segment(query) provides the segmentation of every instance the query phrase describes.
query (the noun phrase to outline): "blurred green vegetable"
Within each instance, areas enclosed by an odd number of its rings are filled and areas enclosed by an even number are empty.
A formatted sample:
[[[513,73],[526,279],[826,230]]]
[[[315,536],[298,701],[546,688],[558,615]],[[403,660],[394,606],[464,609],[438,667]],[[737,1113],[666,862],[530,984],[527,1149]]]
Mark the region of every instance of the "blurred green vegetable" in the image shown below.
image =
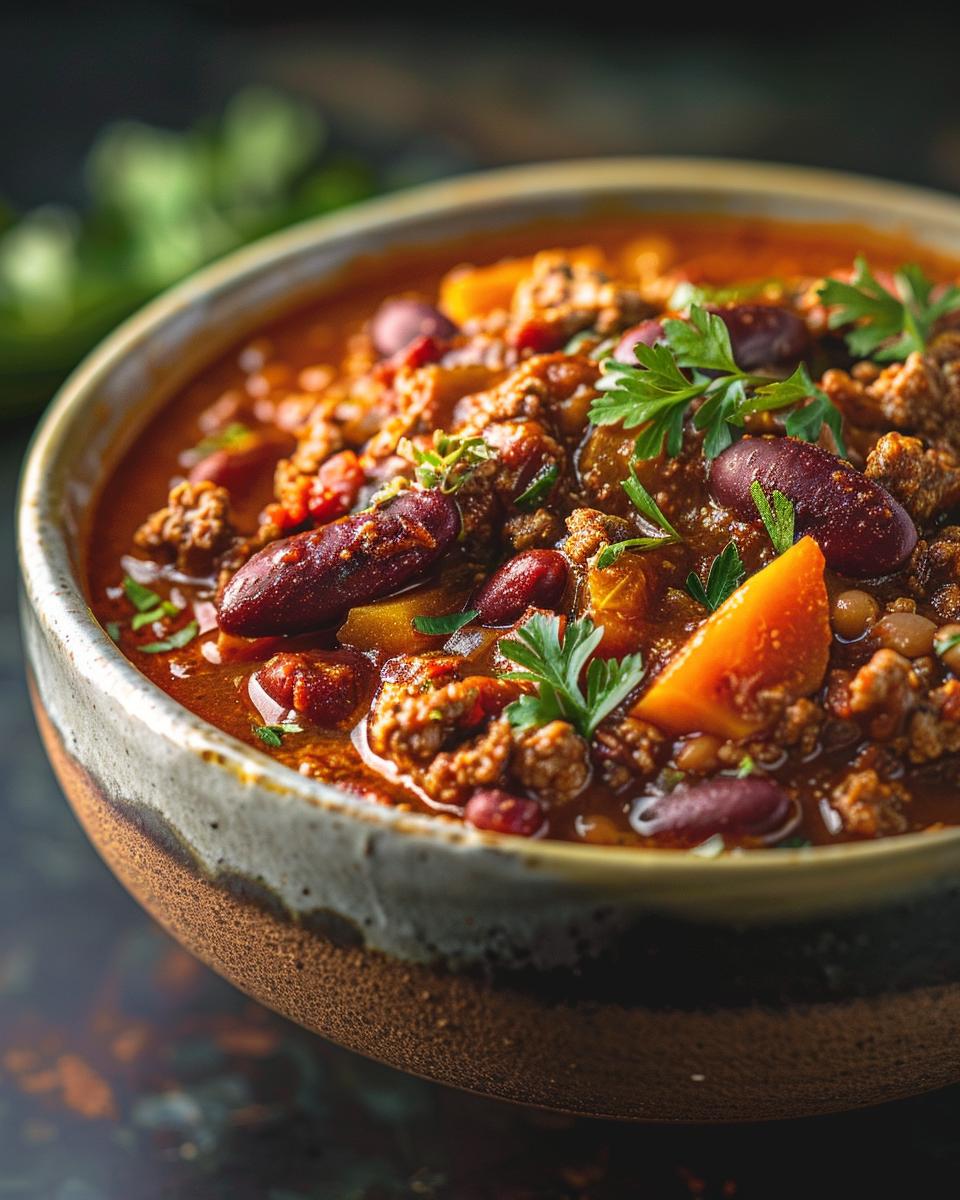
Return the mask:
[[[108,126],[96,140],[85,165],[90,204],[82,216],[62,207],[46,206],[17,218],[0,209],[0,415],[8,415],[46,399],[62,377],[98,338],[152,295],[203,264],[248,241],[302,219],[327,212],[370,195],[376,188],[372,172],[360,162],[331,153],[325,124],[311,105],[264,88],[249,88],[230,101],[219,121],[181,134],[129,121]]]

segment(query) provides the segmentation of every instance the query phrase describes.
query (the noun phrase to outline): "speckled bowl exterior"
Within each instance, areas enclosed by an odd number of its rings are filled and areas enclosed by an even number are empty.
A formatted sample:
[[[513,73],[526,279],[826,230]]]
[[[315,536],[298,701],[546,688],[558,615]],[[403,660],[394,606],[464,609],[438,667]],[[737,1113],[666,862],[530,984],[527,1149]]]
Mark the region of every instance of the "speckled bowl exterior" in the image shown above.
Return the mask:
[[[19,517],[24,633],[38,720],[55,769],[82,824],[114,872],[155,917],[195,954],[257,999],[330,1039],[404,1069],[493,1096],[582,1113],[661,1121],[743,1120],[819,1113],[901,1096],[960,1079],[960,830],[815,850],[767,851],[709,860],[687,854],[521,841],[378,807],[288,770],[182,709],[137,672],[94,621],[83,596],[78,558],[86,511],[114,461],[166,397],[216,354],[270,318],[332,290],[353,259],[400,247],[442,243],[546,218],[597,211],[734,213],[811,221],[852,222],[900,232],[960,258],[960,201],[851,177],[787,168],[686,160],[609,160],[506,171],[412,191],[297,228],[230,257],[159,299],[110,337],[67,382],[39,429],[25,468]]]

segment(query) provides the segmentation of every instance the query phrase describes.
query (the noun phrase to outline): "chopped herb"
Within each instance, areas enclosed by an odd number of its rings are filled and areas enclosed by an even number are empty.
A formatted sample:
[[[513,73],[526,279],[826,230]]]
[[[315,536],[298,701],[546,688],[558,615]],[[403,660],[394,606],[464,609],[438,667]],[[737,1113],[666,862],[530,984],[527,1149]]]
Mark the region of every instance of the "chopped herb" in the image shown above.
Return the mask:
[[[720,317],[694,304],[688,320],[664,320],[666,344],[634,345],[638,366],[606,360],[598,387],[602,394],[591,404],[590,419],[595,425],[621,424],[625,430],[643,426],[634,446],[637,459],[655,458],[665,449],[672,458],[681,452],[684,422],[692,400],[704,398],[692,421],[696,429],[704,433],[703,452],[708,459],[715,458],[732,443],[734,430],[743,427],[747,415],[809,402],[788,417],[788,431],[807,440],[816,440],[824,423],[828,424],[842,454],[841,417],[829,399],[813,382],[802,363],[786,381],[742,371],[734,361],[728,328]]]
[[[637,475],[635,465],[630,463],[630,476],[621,482],[621,486],[637,510],[649,521],[661,529],[667,540],[678,542],[682,540],[679,534],[666,517],[652,496],[640,481]]]
[[[943,288],[936,299],[932,299],[934,284],[916,264],[903,264],[893,275],[896,292],[891,292],[877,280],[863,256],[857,256],[852,280],[848,283],[833,279],[826,280],[817,292],[823,303],[833,309],[828,318],[829,328],[834,329],[854,325],[844,337],[852,354],[883,362],[903,359],[912,352],[924,350],[937,321],[950,312],[960,309],[960,287],[950,285]]]
[[[281,723],[266,725],[254,725],[250,728],[256,736],[267,745],[273,748],[281,748],[284,734],[294,734],[303,732],[302,727],[294,723]]]
[[[934,640],[934,649],[938,656],[944,656],[953,649],[960,646],[960,631],[956,631]]]
[[[398,445],[398,452],[415,464],[417,481],[425,488],[431,489],[436,488],[447,494],[454,494],[465,484],[478,465],[494,457],[494,453],[481,436],[462,437],[435,430],[431,449],[422,450],[404,437]]]
[[[162,597],[155,592],[128,576],[123,579],[123,589],[127,598],[138,612],[146,612],[161,606],[163,602]]]
[[[233,447],[242,442],[250,435],[251,431],[248,426],[234,421],[221,430],[201,439],[188,453],[191,459],[198,461],[207,456],[219,450]]]
[[[477,610],[466,610],[466,611],[437,616],[419,615],[412,619],[413,628],[418,632],[430,635],[452,634],[470,622],[478,615]]]
[[[668,309],[679,312],[695,305],[735,303],[762,297],[768,300],[781,299],[786,290],[785,282],[776,276],[765,279],[748,281],[727,286],[719,286],[682,281],[677,285],[668,302]]]
[[[652,496],[637,477],[635,466],[630,463],[630,477],[620,483],[622,487],[638,511],[651,523],[658,527],[664,535],[659,537],[640,537],[627,539],[607,546],[600,554],[596,561],[597,569],[604,569],[617,562],[624,552],[631,549],[647,550],[679,542],[682,538],[663,513]]]
[[[403,476],[397,476],[384,484],[372,495],[365,511],[385,505],[411,486],[410,481]]]
[[[795,514],[793,505],[789,499],[776,489],[772,494],[772,507],[759,481],[754,479],[750,487],[750,493],[772,543],[778,555],[783,553],[793,545],[795,530]]]
[[[176,616],[181,610],[176,605],[169,601],[163,601],[159,606],[151,610],[138,612],[131,620],[131,630],[136,631],[144,626],[168,617]]]
[[[638,550],[642,551],[659,548],[672,543],[673,539],[665,537],[635,537],[611,544],[604,548],[596,559],[595,565],[598,569],[602,570],[614,565],[627,550]]]
[[[744,779],[755,773],[757,770],[756,764],[751,755],[745,754],[741,759],[736,774],[737,779]]]
[[[511,725],[521,728],[542,725],[556,719],[570,721],[584,738],[590,739],[600,723],[640,683],[644,670],[640,654],[629,655],[621,660],[591,658],[603,638],[604,628],[595,626],[587,616],[568,623],[561,640],[559,616],[536,613],[519,626],[514,635],[499,640],[500,653],[524,669],[507,673],[506,678],[537,684],[537,694],[525,694],[506,709]],[[585,695],[579,680],[587,667]]]
[[[199,629],[197,621],[193,620],[161,641],[154,642],[136,647],[140,652],[150,654],[164,653],[177,649],[183,648],[197,636]]]
[[[589,329],[580,331],[572,336],[565,345],[563,349],[563,353],[569,355],[577,354],[588,344],[598,340],[599,336],[595,330]]]
[[[559,475],[559,466],[555,462],[546,465],[538,471],[529,485],[514,501],[515,505],[522,510],[529,511],[536,508],[552,489]]]
[[[106,624],[105,629],[109,637],[115,642],[119,642],[121,635],[121,629],[119,623],[114,621],[111,621]]]
[[[779,842],[776,847],[778,849],[794,849],[811,847],[814,844],[809,839],[800,835],[796,835],[787,838]]]
[[[736,544],[731,540],[714,559],[711,565],[705,585],[693,571],[689,574],[686,581],[686,589],[693,599],[705,606],[710,612],[714,612],[740,586],[745,576],[745,569]]]

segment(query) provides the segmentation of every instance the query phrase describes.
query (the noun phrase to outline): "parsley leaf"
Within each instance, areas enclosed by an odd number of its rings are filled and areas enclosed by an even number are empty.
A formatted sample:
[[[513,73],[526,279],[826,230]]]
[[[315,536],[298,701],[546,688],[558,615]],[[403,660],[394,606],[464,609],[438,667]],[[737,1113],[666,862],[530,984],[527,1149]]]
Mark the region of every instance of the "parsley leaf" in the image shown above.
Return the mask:
[[[197,636],[199,629],[197,621],[193,620],[180,629],[172,633],[167,638],[136,647],[140,652],[150,654],[166,653],[172,650],[183,648]]]
[[[588,740],[600,723],[640,683],[644,670],[640,654],[629,655],[622,659],[592,659],[587,670],[585,695],[580,684],[582,672],[602,639],[604,631],[587,617],[568,622],[562,640],[560,636],[560,617],[536,613],[519,626],[514,635],[498,642],[500,653],[524,669],[507,673],[505,677],[534,683],[538,688],[537,694],[526,694],[506,709],[511,725],[521,728],[545,724],[554,719],[567,720]]]
[[[956,631],[935,639],[934,644],[934,649],[937,655],[943,657],[952,650],[960,645],[960,631]]]
[[[860,357],[871,357],[881,362],[903,359],[912,352],[924,350],[936,322],[947,313],[960,309],[960,287],[950,285],[944,288],[936,300],[931,299],[934,285],[918,265],[905,263],[894,274],[895,294],[877,280],[863,256],[857,256],[852,280],[848,283],[833,279],[826,280],[817,291],[822,302],[833,309],[828,318],[828,326],[833,329],[854,325],[844,336],[851,353]]]
[[[155,608],[145,611],[138,612],[130,622],[132,631],[136,631],[144,626],[168,617],[176,616],[181,611],[176,605],[169,601],[163,601]]]
[[[686,581],[686,589],[693,599],[705,606],[710,612],[714,612],[741,584],[745,575],[745,569],[736,544],[731,540],[714,559],[711,565],[705,585],[694,572],[690,573]]]
[[[462,437],[434,430],[432,447],[424,450],[417,447],[408,439],[400,439],[397,452],[415,465],[417,481],[425,488],[431,489],[436,488],[447,494],[454,494],[465,484],[478,465],[494,457],[494,453],[481,436]]]
[[[602,393],[592,404],[589,417],[595,425],[621,424],[624,429],[643,427],[635,442],[636,459],[656,458],[664,449],[673,458],[681,452],[684,421],[691,401],[704,397],[694,417],[694,427],[704,433],[703,455],[714,459],[733,442],[733,430],[743,426],[748,414],[780,409],[809,401],[787,419],[794,418],[791,433],[815,441],[824,422],[828,423],[843,453],[840,435],[841,416],[826,395],[816,387],[802,363],[786,381],[742,371],[733,358],[729,332],[721,317],[693,304],[688,320],[664,320],[666,345],[635,345],[638,367],[610,361],[603,363],[603,374],[596,387]]]
[[[259,739],[272,748],[281,748],[284,734],[294,734],[303,732],[303,728],[297,724],[288,722],[279,724],[261,725],[255,725],[251,726],[252,731]]]
[[[614,564],[629,549],[647,550],[678,542],[682,540],[679,534],[660,509],[653,497],[639,480],[634,464],[630,463],[630,477],[620,483],[622,487],[638,511],[650,522],[658,527],[664,535],[659,537],[637,537],[623,540],[605,547],[596,560],[597,569],[604,569]]]
[[[790,500],[779,491],[774,490],[772,494],[772,507],[759,481],[754,479],[750,487],[750,494],[776,551],[778,555],[783,553],[793,545],[795,529],[795,516],[794,507]]]
[[[678,542],[682,540],[679,534],[662,512],[653,497],[647,490],[638,478],[635,466],[631,462],[629,477],[621,482],[621,486],[637,510],[649,521],[660,529],[669,541]]]
[[[739,763],[735,778],[743,779],[748,777],[757,772],[756,762],[750,754],[744,754]]]
[[[555,462],[547,465],[538,471],[529,485],[514,501],[515,506],[523,510],[528,511],[536,508],[552,489],[559,475],[559,466]]]
[[[627,550],[647,550],[659,548],[672,543],[673,539],[660,537],[637,537],[627,539],[608,545],[601,551],[596,560],[595,565],[597,569],[602,570],[614,565]]]
[[[125,576],[122,584],[125,595],[136,610],[142,613],[156,608],[162,605],[163,601],[161,596],[138,582],[129,576]]]
[[[439,616],[417,615],[412,620],[413,628],[418,632],[429,635],[452,634],[470,622],[478,615],[477,610],[467,610]]]
[[[119,622],[111,621],[106,624],[105,629],[108,635],[115,643],[119,643],[121,636],[121,628]]]

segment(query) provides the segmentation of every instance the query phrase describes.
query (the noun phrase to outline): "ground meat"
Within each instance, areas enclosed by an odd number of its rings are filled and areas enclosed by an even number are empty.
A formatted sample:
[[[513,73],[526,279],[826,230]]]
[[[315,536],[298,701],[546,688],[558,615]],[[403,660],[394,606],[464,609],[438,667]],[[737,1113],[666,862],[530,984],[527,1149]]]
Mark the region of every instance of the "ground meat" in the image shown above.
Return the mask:
[[[630,717],[619,720],[609,721],[600,726],[595,735],[596,748],[595,753],[600,764],[605,783],[617,791],[636,778],[653,776],[658,770],[661,753],[665,744],[664,736],[656,727],[647,722]]]
[[[511,768],[513,774],[526,789],[551,802],[561,804],[570,801],[583,790],[590,778],[589,748],[587,743],[567,721],[555,720],[543,726],[515,731]]]
[[[891,364],[868,382],[839,370],[829,370],[823,375],[821,386],[830,398],[853,422],[881,428],[890,426],[923,434],[935,442],[958,446],[956,431],[960,426],[960,332],[947,331],[936,336],[924,353],[914,352],[902,363]]]
[[[572,263],[560,252],[542,252],[535,257],[531,275],[517,286],[513,299],[511,327],[516,330],[532,324],[553,334],[557,344],[561,344],[581,330],[593,329],[604,336],[636,323],[654,311],[636,288],[612,281],[600,271],[584,262]]]
[[[546,508],[540,508],[530,513],[520,512],[509,518],[504,525],[504,535],[515,551],[519,552],[536,548],[546,548],[554,546],[563,534],[563,525],[559,515]]]
[[[918,763],[933,761],[948,753],[960,752],[960,680],[951,679],[931,693],[923,707],[912,716],[909,728],[909,744],[908,751],[911,761]]]
[[[554,434],[578,442],[581,438],[589,406],[596,394],[595,385],[600,372],[597,365],[584,359],[560,354],[545,354],[527,359],[494,388],[465,395],[455,406],[451,428],[462,434],[482,434],[492,422],[524,420],[538,420]]]
[[[227,490],[207,481],[195,483],[184,482],[171,489],[167,506],[152,514],[134,534],[134,544],[153,555],[174,560],[179,570],[190,577],[206,577],[212,572],[216,558],[230,547],[235,535],[230,516],[230,497]]]
[[[406,656],[387,665],[385,681],[371,709],[367,727],[368,744],[375,754],[392,762],[439,803],[462,804],[471,788],[496,783],[505,768],[512,747],[508,727],[496,718],[474,738],[467,736],[499,713],[520,693],[514,682],[482,676],[459,677],[465,661],[456,656]]]
[[[926,448],[920,439],[893,432],[881,436],[867,459],[864,474],[886,488],[907,510],[917,523],[925,524],[941,512],[960,504],[960,465],[952,454],[943,449]]]
[[[416,781],[431,798],[442,804],[463,804],[473,789],[494,784],[500,781],[511,753],[512,741],[510,726],[506,719],[493,720],[479,735],[451,750],[439,752],[426,769],[416,774]]]
[[[823,708],[814,701],[807,698],[802,698],[787,705],[771,739],[779,747],[797,747],[803,755],[810,755],[816,746],[825,717]]]
[[[622,518],[590,508],[579,508],[574,510],[565,521],[569,535],[564,545],[564,551],[573,562],[584,565],[600,550],[613,542],[624,540],[632,535],[631,525]]]
[[[879,741],[888,740],[900,733],[908,716],[916,705],[921,686],[909,660],[891,649],[884,648],[875,652],[869,662],[859,669],[849,684],[849,715],[864,719],[870,736]]]
[[[909,792],[899,783],[883,781],[874,768],[849,772],[832,790],[831,805],[843,822],[844,828],[848,833],[867,838],[902,832],[908,827],[901,807],[910,800]]]
[[[908,581],[911,588],[918,596],[929,600],[937,615],[944,621],[955,621],[960,619],[960,526],[946,526],[933,539],[919,541],[910,562]]]

